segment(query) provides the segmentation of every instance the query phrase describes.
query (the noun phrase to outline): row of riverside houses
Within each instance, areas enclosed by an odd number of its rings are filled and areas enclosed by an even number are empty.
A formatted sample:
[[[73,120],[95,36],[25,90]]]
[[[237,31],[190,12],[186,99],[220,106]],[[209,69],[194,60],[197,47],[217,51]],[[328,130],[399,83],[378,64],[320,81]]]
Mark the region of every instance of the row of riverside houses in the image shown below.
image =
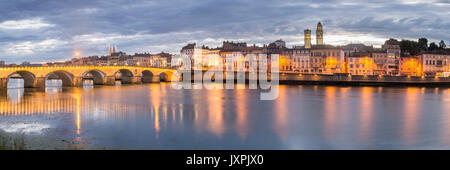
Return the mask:
[[[78,58],[73,58],[69,61],[63,62],[57,62],[47,63],[43,66],[67,66],[72,65],[101,66],[136,66],[151,67],[166,68],[170,68],[171,64],[172,54],[162,52],[157,54],[143,53],[136,53],[133,55],[129,55],[124,52],[116,52],[116,47],[110,47],[109,54],[105,56],[93,56]]]
[[[279,70],[286,73],[290,72],[308,74],[323,74],[346,73],[354,75],[367,75],[416,76],[441,76],[448,75],[450,71],[450,49],[445,49],[430,51],[424,50],[412,55],[408,52],[402,51],[401,44],[398,40],[392,39],[386,40],[384,44],[380,48],[376,48],[362,44],[351,44],[339,46],[328,45],[323,43],[323,26],[319,21],[316,31],[316,45],[311,44],[311,30],[308,29],[304,31],[304,45],[287,48],[285,42],[280,39],[261,47],[254,45],[249,46],[244,42],[234,42],[224,41],[222,47],[212,48],[205,46],[198,46],[194,43],[184,46],[181,50],[181,56],[187,56],[191,58],[192,69],[202,69],[220,66],[223,70],[250,71],[249,64],[245,57],[250,54],[267,54],[268,58],[273,54],[279,54]],[[181,59],[177,58],[175,62],[179,64]]]

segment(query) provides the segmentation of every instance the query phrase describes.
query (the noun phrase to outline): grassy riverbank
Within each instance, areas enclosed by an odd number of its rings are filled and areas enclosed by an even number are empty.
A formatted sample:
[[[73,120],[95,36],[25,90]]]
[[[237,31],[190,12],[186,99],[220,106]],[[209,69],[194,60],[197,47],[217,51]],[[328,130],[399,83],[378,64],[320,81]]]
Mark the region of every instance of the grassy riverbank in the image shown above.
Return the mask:
[[[81,150],[90,149],[85,146],[68,141],[63,141],[65,140],[60,141],[52,140],[42,136],[38,136],[32,135],[29,136],[21,134],[11,134],[0,130],[0,150]]]

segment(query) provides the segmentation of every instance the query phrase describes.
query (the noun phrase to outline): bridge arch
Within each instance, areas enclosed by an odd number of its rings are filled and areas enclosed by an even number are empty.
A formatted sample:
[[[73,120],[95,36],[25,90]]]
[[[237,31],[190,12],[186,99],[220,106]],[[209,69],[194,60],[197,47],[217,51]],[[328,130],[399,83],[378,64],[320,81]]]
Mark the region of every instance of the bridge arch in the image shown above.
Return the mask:
[[[58,71],[53,71],[49,73],[45,76],[45,80],[52,79],[52,78],[56,79],[60,79],[62,82],[62,86],[73,86],[73,78],[74,78],[73,74],[70,73],[66,71],[62,70],[56,70]]]
[[[121,69],[116,72],[115,71],[115,76],[116,80],[120,80],[121,82],[121,84],[130,84],[132,83],[132,79],[133,75],[132,71],[131,71],[127,69]]]
[[[99,70],[89,70],[85,72],[82,75],[83,79],[92,79],[95,85],[103,85],[104,83],[104,79],[106,75],[105,73]]]
[[[142,83],[149,83],[153,82],[153,78],[154,76],[153,72],[152,72],[149,70],[146,70],[142,71]]]
[[[166,72],[161,72],[159,76],[161,82],[168,82],[172,81],[172,77],[173,73],[169,71],[164,71]]]
[[[28,71],[18,71],[14,72],[9,75],[8,76],[6,84],[8,84],[8,81],[12,78],[16,76],[14,75],[18,75],[23,78],[24,84],[24,88],[30,88],[34,87],[34,84],[36,77],[34,74]]]

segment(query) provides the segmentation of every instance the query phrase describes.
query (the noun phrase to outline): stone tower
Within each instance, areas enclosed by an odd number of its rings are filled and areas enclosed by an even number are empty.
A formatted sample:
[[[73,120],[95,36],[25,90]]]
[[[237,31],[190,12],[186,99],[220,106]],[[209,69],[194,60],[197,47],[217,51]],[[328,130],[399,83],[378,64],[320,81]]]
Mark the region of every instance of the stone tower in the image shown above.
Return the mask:
[[[109,50],[109,54],[107,55],[111,56],[113,52],[112,51],[112,46],[110,44]]]
[[[109,52],[109,56],[112,56],[112,54],[116,53],[116,49],[115,45],[110,45]]]
[[[317,26],[316,33],[316,45],[323,45],[323,28],[321,22],[319,22]]]
[[[311,30],[307,29],[305,30],[304,31],[304,47],[307,48],[311,48]]]

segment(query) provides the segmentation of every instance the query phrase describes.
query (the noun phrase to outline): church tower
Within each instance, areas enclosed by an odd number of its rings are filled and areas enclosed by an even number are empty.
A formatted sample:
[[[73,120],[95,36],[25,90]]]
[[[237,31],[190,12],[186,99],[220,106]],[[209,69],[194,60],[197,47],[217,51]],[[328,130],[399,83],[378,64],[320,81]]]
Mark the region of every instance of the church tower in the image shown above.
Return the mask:
[[[116,49],[115,45],[110,45],[109,50],[109,56],[111,56],[116,53]]]
[[[323,45],[323,28],[321,22],[319,22],[317,26],[316,33],[316,45]]]
[[[307,29],[305,30],[304,31],[304,47],[307,48],[311,48],[311,30]]]
[[[110,44],[109,52],[109,56],[111,56],[113,52],[112,51],[112,46]]]

